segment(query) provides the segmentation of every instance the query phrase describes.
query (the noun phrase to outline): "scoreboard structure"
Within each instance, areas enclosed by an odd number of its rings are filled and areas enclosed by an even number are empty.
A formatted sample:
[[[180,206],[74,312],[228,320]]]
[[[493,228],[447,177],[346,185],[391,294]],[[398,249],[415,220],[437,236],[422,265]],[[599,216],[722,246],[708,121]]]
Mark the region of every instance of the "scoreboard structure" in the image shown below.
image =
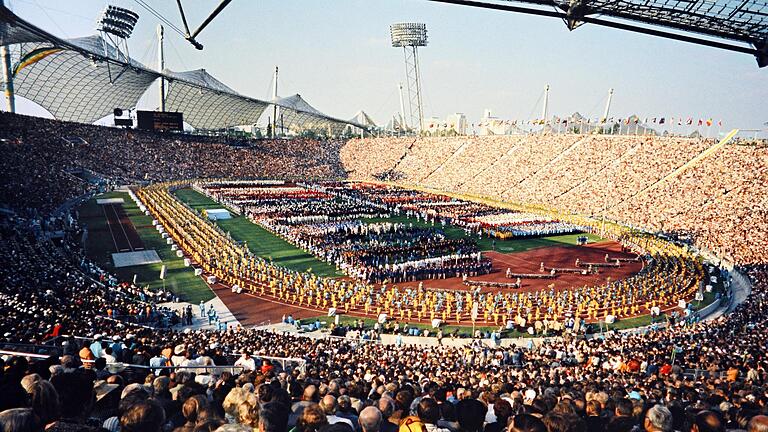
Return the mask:
[[[183,131],[183,114],[179,112],[149,111],[137,111],[137,128],[139,129],[157,131]]]

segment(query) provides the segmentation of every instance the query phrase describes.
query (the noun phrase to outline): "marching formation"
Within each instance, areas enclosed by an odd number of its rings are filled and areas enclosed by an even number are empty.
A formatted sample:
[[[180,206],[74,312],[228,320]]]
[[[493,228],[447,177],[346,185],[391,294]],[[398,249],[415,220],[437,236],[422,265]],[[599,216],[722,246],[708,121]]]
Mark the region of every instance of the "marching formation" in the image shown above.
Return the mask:
[[[620,318],[650,313],[652,308],[676,307],[680,300],[691,299],[701,287],[705,272],[701,263],[672,243],[649,236],[634,237],[628,230],[612,233],[627,245],[633,245],[643,254],[649,256],[648,263],[641,273],[633,277],[611,282],[609,286],[587,286],[558,291],[550,290],[521,293],[507,291],[503,292],[458,291],[439,289],[407,288],[383,285],[380,289],[369,283],[320,277],[310,273],[294,272],[251,254],[246,246],[238,245],[213,224],[179,202],[169,191],[186,185],[180,184],[158,184],[138,190],[137,195],[174,241],[207,273],[225,283],[283,303],[313,308],[323,311],[333,308],[343,313],[378,317],[385,314],[392,319],[433,322],[436,318],[445,323],[469,323],[471,310],[477,305],[481,322],[498,326],[516,323],[524,330],[538,322],[563,322],[569,317],[594,321],[609,315]]]

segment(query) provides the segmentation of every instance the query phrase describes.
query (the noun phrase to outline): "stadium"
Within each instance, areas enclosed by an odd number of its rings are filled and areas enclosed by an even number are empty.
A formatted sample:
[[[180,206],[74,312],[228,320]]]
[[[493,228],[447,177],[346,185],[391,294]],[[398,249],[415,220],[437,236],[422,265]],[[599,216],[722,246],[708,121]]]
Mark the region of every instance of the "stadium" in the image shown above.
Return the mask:
[[[235,13],[253,6],[227,0],[209,6],[162,5],[137,0],[105,5],[98,16],[96,34],[71,38],[18,11],[36,7],[51,19],[49,5],[0,6],[0,36],[5,103],[0,122],[0,431],[286,431],[309,432],[686,431],[768,431],[768,305],[768,131],[751,116],[735,127],[713,115],[617,114],[613,88],[587,114],[555,114],[548,83],[528,116],[500,117],[488,110],[476,121],[459,112],[436,118],[424,69],[442,67],[424,58],[437,37],[422,22],[399,21],[382,30],[390,39],[361,41],[366,50],[397,50],[400,83],[383,105],[396,112],[373,116],[361,109],[350,119],[309,105],[322,91],[281,97],[284,68],[270,70],[269,97],[254,97],[201,68],[176,72],[165,65],[172,38],[209,65],[224,61],[216,43],[237,44]],[[426,2],[439,30],[453,13],[486,18],[561,19],[569,31],[587,24],[605,35],[636,34],[640,43],[658,36],[675,46],[751,56],[766,67],[767,5],[754,1],[555,2],[434,0],[415,4],[409,13],[419,17]],[[740,99],[733,97],[746,112],[765,111],[760,88]],[[137,57],[133,32],[148,34],[151,65]],[[142,20],[160,25],[150,34]],[[347,72],[334,64],[330,76]]]

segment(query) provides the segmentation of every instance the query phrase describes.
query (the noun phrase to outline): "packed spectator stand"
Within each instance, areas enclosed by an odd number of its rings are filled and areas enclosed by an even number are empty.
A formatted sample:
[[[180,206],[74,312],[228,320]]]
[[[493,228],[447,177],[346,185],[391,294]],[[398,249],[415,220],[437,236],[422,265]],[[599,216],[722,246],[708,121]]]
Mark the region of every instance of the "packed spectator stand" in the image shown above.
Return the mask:
[[[0,272],[0,346],[32,345],[36,353],[53,346],[52,356],[4,355],[0,371],[0,431],[210,431],[217,430],[302,431],[500,431],[765,431],[768,427],[767,361],[765,339],[768,326],[768,268],[765,264],[766,149],[727,146],[722,154],[647,193],[637,193],[660,179],[675,164],[647,149],[665,147],[665,154],[683,161],[709,144],[681,139],[618,138],[659,165],[658,173],[642,162],[600,165],[588,155],[574,156],[572,163],[603,167],[602,174],[627,181],[604,199],[588,173],[574,173],[559,185],[549,172],[564,159],[542,161],[540,155],[517,168],[514,146],[541,145],[551,142],[552,148],[575,151],[581,143],[567,142],[568,137],[484,138],[503,154],[504,162],[478,151],[476,160],[454,154],[464,145],[463,155],[479,144],[430,140],[407,144],[381,139],[380,161],[358,151],[362,143],[317,145],[300,162],[303,146],[297,143],[294,159],[277,155],[269,166],[241,162],[244,156],[221,144],[185,140],[164,148],[176,139],[141,134],[124,143],[127,132],[2,114],[2,203],[17,213],[2,216],[0,250],[5,260]],[[300,177],[303,171],[327,178],[343,177],[338,150],[343,160],[355,152],[356,162],[344,165],[354,177],[372,179],[386,171],[415,183],[432,177],[427,186],[539,202],[536,184],[549,178],[559,206],[587,213],[608,207],[609,215],[639,225],[694,233],[694,242],[731,258],[752,281],[752,293],[734,310],[715,319],[627,333],[612,332],[592,338],[570,336],[526,342],[521,346],[502,346],[477,340],[463,346],[390,345],[354,339],[316,338],[249,329],[182,331],[160,328],[159,296],[118,281],[82,257],[78,224],[66,215],[50,215],[61,203],[114,181],[182,179],[192,177]],[[493,178],[494,165],[516,166],[519,179],[478,183]],[[187,241],[217,242],[201,223],[190,228],[168,221],[169,225],[196,231]],[[182,213],[156,185],[143,193],[174,211]],[[269,356],[306,360],[306,368],[283,367],[265,359]],[[71,175],[69,169],[87,169],[103,175],[101,185]],[[474,177],[454,179],[452,167],[471,159]],[[62,136],[81,136],[91,149],[68,147]],[[522,181],[530,186],[530,198],[514,187]],[[685,272],[689,263],[660,260]],[[261,150],[245,150],[257,163]],[[226,242],[214,244],[238,255]],[[289,143],[263,143],[278,149]],[[396,167],[406,152],[409,162]]]

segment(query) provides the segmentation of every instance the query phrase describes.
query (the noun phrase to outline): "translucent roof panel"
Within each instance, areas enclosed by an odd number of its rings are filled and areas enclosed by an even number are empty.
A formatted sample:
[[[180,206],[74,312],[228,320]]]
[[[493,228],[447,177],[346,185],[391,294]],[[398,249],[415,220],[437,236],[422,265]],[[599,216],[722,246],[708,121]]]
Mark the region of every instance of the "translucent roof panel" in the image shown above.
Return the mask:
[[[162,76],[167,80],[166,109],[183,113],[186,122],[198,129],[216,129],[256,123],[268,105],[279,106],[291,127],[297,129],[343,130],[344,125],[352,123],[330,117],[313,108],[298,95],[270,102],[241,95],[202,69],[182,72],[163,71],[162,75],[127,57],[99,36],[63,40],[23,20],[4,7],[0,6],[0,33],[3,45],[9,45],[18,67],[14,78],[16,93],[39,104],[58,119],[78,122],[91,123],[108,115],[116,108],[134,108],[154,80]]]
[[[38,103],[58,119],[86,123],[91,123],[108,115],[116,108],[134,108],[141,96],[159,75],[151,71],[131,66],[114,61],[87,55],[82,52],[69,49],[65,49],[49,55],[20,69],[14,78],[16,94]],[[55,46],[51,44],[27,44],[22,53],[41,48]],[[88,42],[98,45],[100,37],[92,36]]]
[[[33,26],[19,25],[24,23],[18,23],[14,14],[4,6],[0,6],[0,45],[7,45],[34,42],[42,42],[48,40],[44,32],[39,32],[37,28]]]
[[[346,121],[327,116],[307,103],[299,94],[283,98],[278,98],[275,102],[279,109],[277,121],[277,126],[295,132],[301,132],[305,130],[312,130],[324,132],[329,132],[335,135],[341,134],[347,125],[364,128],[366,127],[353,121]]]
[[[166,110],[183,112],[185,122],[198,129],[218,129],[256,123],[269,103],[240,95],[202,70],[185,72],[167,72],[166,75],[176,79],[170,79],[167,86],[166,101]]]

